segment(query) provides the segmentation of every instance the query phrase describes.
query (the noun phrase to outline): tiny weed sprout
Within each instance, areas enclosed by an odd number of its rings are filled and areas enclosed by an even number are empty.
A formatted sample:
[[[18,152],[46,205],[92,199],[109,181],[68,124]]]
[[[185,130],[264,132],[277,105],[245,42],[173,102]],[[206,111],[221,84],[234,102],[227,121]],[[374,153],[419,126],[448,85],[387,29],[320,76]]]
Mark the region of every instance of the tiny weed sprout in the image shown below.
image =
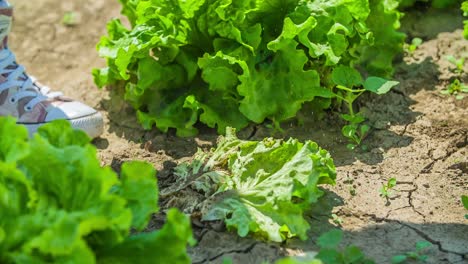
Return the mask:
[[[333,229],[323,234],[318,238],[316,243],[320,248],[318,252],[306,252],[303,256],[289,257],[279,260],[274,264],[376,264],[373,260],[366,257],[359,247],[352,245],[344,247],[340,246],[343,239],[343,232],[338,229]]]
[[[448,61],[455,66],[454,72],[458,74],[464,73],[463,72],[463,70],[465,59],[464,57],[458,59],[451,55],[450,55],[446,57],[447,61]]]
[[[386,184],[382,185],[382,186],[380,190],[380,196],[385,198],[388,200],[391,194],[391,190],[396,186],[397,182],[396,178],[390,178],[387,182]]]
[[[416,38],[418,37],[414,38],[413,38],[410,44],[405,44],[404,47],[405,51],[409,54],[410,54],[411,56],[422,43],[424,41],[420,38]]]
[[[71,26],[75,26],[77,25],[79,21],[78,19],[78,15],[77,13],[72,11],[69,11],[65,13],[62,18],[62,23],[63,25],[71,27]]]
[[[426,262],[428,258],[428,255],[423,254],[425,250],[432,246],[431,242],[425,241],[420,241],[416,243],[415,247],[415,251],[410,251],[403,254],[392,257],[391,262],[393,264],[408,263],[408,261],[413,261],[410,263],[419,262]]]
[[[369,259],[368,259],[358,247],[354,245],[351,245],[341,249],[340,244],[343,238],[343,231],[335,229],[328,232],[320,236],[317,241],[318,246],[320,246],[320,250],[315,257],[320,260],[325,264],[338,264],[353,263],[370,264],[375,262]]]
[[[370,129],[369,125],[362,124],[365,120],[364,116],[360,113],[352,115],[346,114],[341,115],[342,119],[348,121],[348,125],[343,126],[342,131],[342,135],[348,139],[350,143],[346,145],[348,149],[353,150],[361,144],[362,140],[366,137],[368,132]]]
[[[222,260],[222,264],[233,264],[233,262],[232,258],[224,257]]]
[[[455,79],[448,85],[447,89],[441,91],[440,93],[446,95],[453,95],[458,100],[462,100],[465,96],[464,94],[468,93],[468,86],[462,83],[461,82],[459,79]]]
[[[343,223],[343,221],[341,217],[340,217],[336,214],[331,214],[331,218],[334,224],[341,226]]]
[[[462,195],[461,200],[463,205],[466,210],[468,210],[468,196],[464,195]],[[465,214],[465,219],[468,219],[468,214]]]
[[[391,81],[381,78],[372,76],[363,81],[360,73],[356,70],[350,67],[345,66],[341,66],[334,69],[332,73],[332,80],[336,85],[336,90],[333,95],[341,101],[339,102],[345,102],[348,110],[348,114],[342,114],[341,117],[349,123],[342,128],[342,135],[349,140],[348,149],[352,150],[359,146],[370,130],[370,126],[363,124],[366,118],[360,113],[355,113],[353,106],[354,101],[362,94],[367,91],[377,94],[384,94],[391,90],[390,89],[399,84],[399,82]]]

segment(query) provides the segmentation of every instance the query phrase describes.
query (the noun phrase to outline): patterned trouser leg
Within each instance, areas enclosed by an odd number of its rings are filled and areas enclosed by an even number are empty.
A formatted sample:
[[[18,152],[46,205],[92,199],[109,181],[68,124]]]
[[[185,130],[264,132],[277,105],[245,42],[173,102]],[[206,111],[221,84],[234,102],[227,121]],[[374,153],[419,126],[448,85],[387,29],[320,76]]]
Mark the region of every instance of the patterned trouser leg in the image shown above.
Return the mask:
[[[0,50],[6,47],[7,43],[7,37],[10,31],[12,22],[12,17],[13,9],[7,0],[0,0]]]

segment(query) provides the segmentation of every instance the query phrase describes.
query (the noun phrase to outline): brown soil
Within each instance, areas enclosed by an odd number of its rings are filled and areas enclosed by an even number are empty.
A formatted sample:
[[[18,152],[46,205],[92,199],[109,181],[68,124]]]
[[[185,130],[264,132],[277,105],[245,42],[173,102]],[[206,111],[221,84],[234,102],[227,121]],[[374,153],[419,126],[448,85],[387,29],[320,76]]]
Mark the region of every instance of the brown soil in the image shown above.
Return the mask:
[[[290,137],[314,140],[331,152],[337,165],[338,179],[336,187],[329,188],[326,195],[307,217],[311,223],[310,241],[291,240],[283,244],[269,244],[248,238],[242,238],[223,230],[220,224],[193,227],[199,244],[190,250],[194,263],[221,263],[223,258],[232,257],[235,263],[260,263],[265,260],[271,261],[285,255],[300,255],[317,249],[313,242],[318,235],[335,226],[330,216],[333,212],[343,221],[341,227],[345,232],[345,243],[359,246],[378,263],[389,263],[392,256],[413,250],[416,241],[427,240],[434,245],[427,253],[430,263],[468,263],[468,222],[463,217],[466,212],[460,202],[461,194],[468,194],[468,99],[458,100],[439,93],[455,77],[444,57],[450,54],[458,56],[468,53],[468,41],[461,38],[459,15],[433,13],[430,18],[438,24],[428,22],[423,15],[409,22],[408,32],[412,36],[423,37],[425,41],[412,56],[407,56],[397,65],[396,78],[402,83],[399,87],[385,96],[363,98],[361,105],[375,128],[366,140],[368,151],[348,151],[335,117],[317,123],[303,111],[304,125],[299,127],[293,122],[285,125],[285,134],[278,135],[263,126],[252,126],[242,132],[240,136],[259,139],[265,136]],[[190,159],[198,147],[206,149],[214,145],[216,137],[214,130],[204,129],[198,137],[183,139],[153,131],[143,131],[136,122],[133,111],[107,90],[97,90],[90,75],[91,68],[104,66],[104,61],[98,58],[95,46],[105,29],[106,21],[119,15],[120,8],[117,0],[60,1],[56,0],[10,0],[15,6],[15,21],[10,46],[16,53],[19,61],[25,65],[31,73],[47,84],[102,111],[106,117],[106,133],[95,141],[103,165],[110,165],[117,171],[123,161],[136,159],[150,161],[160,171],[158,176],[162,187],[167,186],[171,170],[180,161]],[[379,187],[391,177],[395,177],[398,183],[389,200],[379,197]],[[73,11],[80,17],[77,26],[68,27],[60,23],[66,11]],[[153,226],[160,226],[163,216],[154,217]],[[468,83],[466,73],[463,80]]]

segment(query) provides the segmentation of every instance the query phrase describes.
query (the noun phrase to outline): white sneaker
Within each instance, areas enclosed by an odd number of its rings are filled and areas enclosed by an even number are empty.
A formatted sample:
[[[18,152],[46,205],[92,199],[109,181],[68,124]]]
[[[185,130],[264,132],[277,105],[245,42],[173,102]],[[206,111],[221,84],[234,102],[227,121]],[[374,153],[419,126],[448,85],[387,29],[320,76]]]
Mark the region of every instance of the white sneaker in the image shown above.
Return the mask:
[[[103,119],[101,114],[94,109],[82,103],[75,101],[63,96],[61,92],[50,92],[50,88],[44,86],[37,82],[34,78],[27,75],[23,66],[17,64],[15,56],[7,47],[6,43],[9,30],[11,26],[11,7],[0,8],[0,116],[12,116],[17,118],[17,123],[26,126],[29,132],[30,136],[35,133],[40,126],[57,119],[64,119],[69,121],[74,128],[84,130],[92,139],[100,136],[103,132]]]

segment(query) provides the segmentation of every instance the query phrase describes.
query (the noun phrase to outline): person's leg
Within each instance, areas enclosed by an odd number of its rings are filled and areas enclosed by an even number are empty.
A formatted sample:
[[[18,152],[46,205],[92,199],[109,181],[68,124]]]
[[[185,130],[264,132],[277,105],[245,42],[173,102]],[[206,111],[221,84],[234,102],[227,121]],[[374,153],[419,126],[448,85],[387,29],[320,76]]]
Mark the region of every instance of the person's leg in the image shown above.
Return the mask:
[[[24,67],[16,62],[16,57],[9,48],[7,44],[12,22],[12,8],[6,0],[0,0],[0,116],[12,116],[16,118],[18,123],[26,126],[31,136],[43,124],[59,119],[64,119],[69,121],[75,129],[81,129],[86,132],[92,137],[97,137],[102,134],[103,128],[103,119],[101,114],[92,108],[84,104],[65,97],[59,92],[50,92],[49,88],[40,84],[32,77],[26,73]]]

